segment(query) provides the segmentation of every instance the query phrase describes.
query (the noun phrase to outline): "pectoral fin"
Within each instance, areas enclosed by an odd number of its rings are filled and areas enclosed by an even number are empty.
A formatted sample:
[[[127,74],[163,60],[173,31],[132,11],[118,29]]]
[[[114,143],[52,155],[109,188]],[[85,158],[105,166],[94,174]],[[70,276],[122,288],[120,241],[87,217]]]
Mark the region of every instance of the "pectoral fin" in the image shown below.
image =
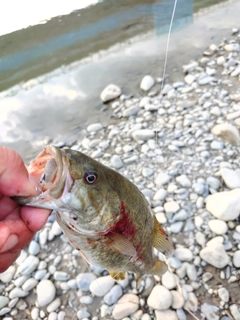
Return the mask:
[[[137,254],[136,250],[132,244],[128,239],[123,236],[119,234],[110,232],[105,237],[106,241],[105,244],[110,248],[116,252],[118,253],[132,257],[136,257],[137,255]]]
[[[126,277],[126,272],[124,271],[109,271],[109,273],[113,279],[117,281],[120,280],[124,280]]]
[[[167,234],[161,226],[157,220],[155,216],[154,219],[154,230],[153,247],[154,247],[162,253],[167,256],[171,255],[174,249],[173,245]]]

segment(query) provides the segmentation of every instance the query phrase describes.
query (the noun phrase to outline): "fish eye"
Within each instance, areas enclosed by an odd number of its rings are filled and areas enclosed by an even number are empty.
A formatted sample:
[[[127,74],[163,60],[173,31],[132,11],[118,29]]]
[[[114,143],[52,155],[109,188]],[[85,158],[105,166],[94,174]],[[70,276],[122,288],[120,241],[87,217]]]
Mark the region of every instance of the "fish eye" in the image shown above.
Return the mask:
[[[84,177],[85,181],[89,184],[91,184],[95,183],[98,179],[98,175],[94,172],[87,172]]]

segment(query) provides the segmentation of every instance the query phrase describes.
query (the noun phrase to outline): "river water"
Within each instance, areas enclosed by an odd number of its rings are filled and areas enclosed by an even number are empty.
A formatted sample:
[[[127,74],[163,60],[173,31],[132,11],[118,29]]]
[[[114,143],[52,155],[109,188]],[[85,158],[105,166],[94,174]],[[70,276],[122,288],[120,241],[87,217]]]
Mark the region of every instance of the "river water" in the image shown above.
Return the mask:
[[[174,4],[173,0],[156,1],[152,0],[134,0],[70,1],[63,7],[56,5],[50,8],[46,0],[33,5],[27,0],[23,0],[25,6],[16,7],[13,15],[12,8],[17,3],[9,0],[6,6],[1,2],[0,22],[0,143],[11,147],[19,152],[27,161],[51,141],[61,141],[69,143],[82,138],[82,131],[89,123],[100,121],[105,125],[110,122],[111,107],[102,105],[99,96],[104,87],[111,83],[118,84],[126,95],[142,95],[139,86],[142,77],[146,74],[161,78],[163,72],[167,35]],[[206,1],[178,0],[170,42],[167,67],[167,82],[182,80],[182,65],[200,57],[201,52],[211,43],[219,43],[223,37],[229,35],[232,28],[239,26],[240,1]]]

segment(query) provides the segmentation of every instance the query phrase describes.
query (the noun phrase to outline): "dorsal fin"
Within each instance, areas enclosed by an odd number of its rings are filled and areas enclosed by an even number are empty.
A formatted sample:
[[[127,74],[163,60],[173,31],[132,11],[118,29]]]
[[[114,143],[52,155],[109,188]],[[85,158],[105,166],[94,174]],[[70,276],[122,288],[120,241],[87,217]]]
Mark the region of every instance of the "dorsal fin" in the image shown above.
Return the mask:
[[[173,245],[169,238],[167,234],[161,226],[157,220],[155,216],[154,218],[154,230],[153,247],[154,247],[162,253],[167,256],[171,255],[174,249]]]

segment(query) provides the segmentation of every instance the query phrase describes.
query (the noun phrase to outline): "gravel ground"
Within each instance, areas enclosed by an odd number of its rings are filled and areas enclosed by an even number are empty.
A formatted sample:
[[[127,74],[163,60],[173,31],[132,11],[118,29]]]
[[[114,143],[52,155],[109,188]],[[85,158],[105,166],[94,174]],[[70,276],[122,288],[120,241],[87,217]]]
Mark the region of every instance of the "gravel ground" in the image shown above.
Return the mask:
[[[106,102],[116,96],[113,102],[107,104],[113,110],[112,123],[104,128],[101,123],[90,124],[86,129],[82,140],[69,146],[74,149],[80,150],[123,174],[135,183],[148,199],[158,220],[168,231],[175,244],[174,255],[168,259],[169,271],[161,278],[146,275],[136,290],[136,283],[131,273],[125,281],[114,281],[106,271],[93,267],[88,267],[76,251],[68,243],[52,215],[46,225],[35,237],[28,247],[24,249],[16,263],[0,276],[0,318],[4,320],[17,319],[47,319],[51,320],[74,319],[111,319],[172,320],[179,319],[240,320],[240,293],[239,289],[240,269],[240,228],[239,224],[240,204],[240,172],[238,154],[240,139],[238,129],[240,125],[240,90],[238,90],[240,77],[240,34],[237,29],[233,29],[230,39],[209,46],[198,61],[192,61],[183,67],[183,76],[174,83],[166,83],[161,90],[161,80],[146,76],[138,81],[144,95],[128,97],[121,93],[121,89],[113,85],[105,89],[100,98]],[[57,146],[64,146],[65,142],[55,141]]]

